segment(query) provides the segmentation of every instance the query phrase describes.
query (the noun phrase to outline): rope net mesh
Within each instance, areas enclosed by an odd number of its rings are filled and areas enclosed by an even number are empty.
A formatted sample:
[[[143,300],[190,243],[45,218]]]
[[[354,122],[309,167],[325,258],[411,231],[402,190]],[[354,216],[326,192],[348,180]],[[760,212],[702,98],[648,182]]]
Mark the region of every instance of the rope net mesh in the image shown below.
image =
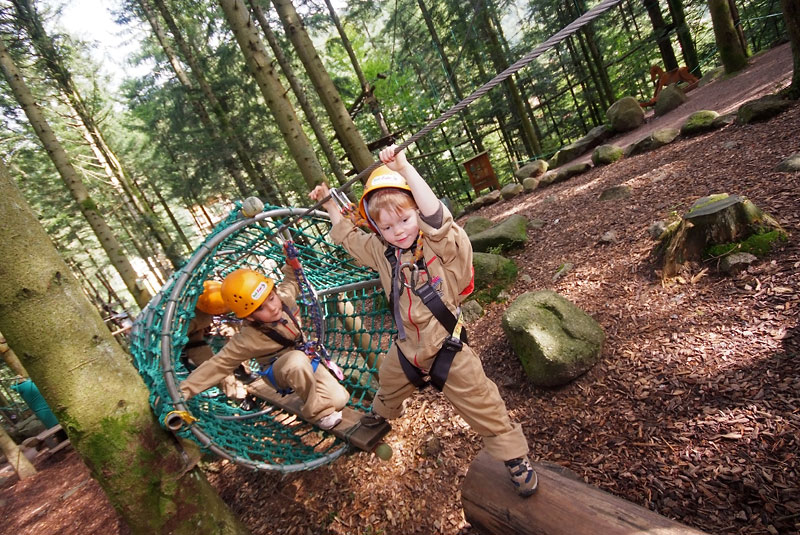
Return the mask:
[[[328,241],[331,224],[326,215],[320,212],[305,213],[297,220],[297,209],[267,207],[253,218],[244,218],[238,206],[214,230],[185,265],[172,276],[139,316],[131,333],[131,350],[135,364],[150,391],[150,403],[160,423],[172,410],[187,410],[196,421],[177,432],[180,436],[194,440],[204,450],[257,469],[287,472],[314,468],[335,459],[349,449],[347,443],[272,405],[254,412],[244,412],[215,386],[187,401],[183,400],[178,387],[190,372],[180,358],[188,339],[187,330],[206,279],[223,280],[227,274],[242,266],[257,269],[278,282],[282,277],[281,268],[285,261],[283,239],[293,239],[306,277],[316,292],[323,313],[324,343],[332,358],[344,372],[343,384],[351,394],[348,404],[353,410],[366,411],[378,387],[377,369],[395,331],[387,302],[374,271],[357,265],[344,249]],[[242,322],[231,314],[215,317],[207,340],[216,353],[228,338],[221,333],[237,329]],[[311,317],[312,296],[304,296],[298,299],[304,331],[309,339],[316,339],[317,333]],[[251,369],[258,371],[258,363],[251,361]]]

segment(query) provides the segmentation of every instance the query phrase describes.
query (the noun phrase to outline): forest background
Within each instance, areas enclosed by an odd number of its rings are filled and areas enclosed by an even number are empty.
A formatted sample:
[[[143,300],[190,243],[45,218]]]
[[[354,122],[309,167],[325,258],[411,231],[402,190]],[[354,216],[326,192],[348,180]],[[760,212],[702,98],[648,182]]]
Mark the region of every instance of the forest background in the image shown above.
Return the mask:
[[[88,52],[92,45],[51,29],[59,11],[25,0],[0,3],[1,58],[5,77],[0,83],[3,128],[2,167],[14,180],[91,302],[123,344],[121,330],[187,257],[236,199],[256,195],[273,205],[305,205],[306,192],[323,178],[338,185],[372,163],[376,149],[413,133],[592,6],[585,1],[495,2],[351,2],[337,11],[330,3],[220,1],[218,5],[160,1],[121,2],[115,13],[119,24],[148,32],[131,61],[152,65],[149,74],[126,79],[114,95]],[[457,210],[475,198],[461,162],[487,150],[502,185],[514,181],[513,171],[526,161],[547,157],[605,121],[605,110],[622,95],[647,101],[652,95],[649,66],[656,63],[668,70],[686,64],[699,78],[724,63],[727,71],[736,70],[735,49],[745,56],[786,40],[787,28],[779,0],[624,2],[540,58],[409,149],[409,154],[440,196],[449,198]],[[303,41],[300,20],[313,39]],[[734,30],[721,38],[720,27]]]

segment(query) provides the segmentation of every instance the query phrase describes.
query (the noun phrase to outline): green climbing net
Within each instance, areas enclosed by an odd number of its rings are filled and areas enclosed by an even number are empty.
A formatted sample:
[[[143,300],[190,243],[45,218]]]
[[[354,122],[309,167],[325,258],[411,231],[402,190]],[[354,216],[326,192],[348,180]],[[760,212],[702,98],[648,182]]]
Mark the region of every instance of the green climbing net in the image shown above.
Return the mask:
[[[150,403],[160,423],[173,410],[187,410],[196,421],[177,432],[183,437],[192,439],[207,451],[255,469],[287,472],[311,469],[336,459],[350,448],[347,443],[275,407],[270,407],[251,413],[242,411],[217,388],[212,388],[186,402],[180,394],[179,385],[189,374],[180,357],[188,340],[187,330],[205,279],[221,280],[239,266],[257,269],[279,281],[285,258],[282,243],[288,239],[293,240],[306,276],[315,291],[323,313],[324,343],[333,359],[344,371],[343,384],[351,394],[348,405],[355,410],[366,411],[377,388],[377,368],[394,332],[391,316],[375,271],[357,265],[343,249],[327,240],[331,225],[327,215],[318,211],[307,214],[299,209],[268,207],[252,218],[242,216],[239,204],[214,230],[183,267],[175,272],[139,316],[131,333],[131,350],[135,364],[150,390]],[[304,329],[309,339],[316,339],[317,333],[310,314],[315,299],[307,295],[300,303]],[[215,317],[215,326],[219,328],[237,321],[234,315]],[[209,340],[215,351],[224,344],[225,338],[220,335]],[[305,216],[293,221],[301,212]],[[250,365],[257,370],[254,360]]]

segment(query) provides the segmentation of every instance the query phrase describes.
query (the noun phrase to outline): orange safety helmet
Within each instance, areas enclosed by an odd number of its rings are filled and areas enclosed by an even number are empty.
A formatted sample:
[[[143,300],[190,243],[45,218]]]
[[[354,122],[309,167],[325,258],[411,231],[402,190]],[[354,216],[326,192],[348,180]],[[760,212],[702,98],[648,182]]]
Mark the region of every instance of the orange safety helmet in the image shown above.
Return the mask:
[[[359,202],[359,213],[369,224],[373,231],[378,232],[377,228],[368,211],[368,197],[375,191],[379,189],[390,188],[395,188],[407,191],[413,193],[403,176],[383,165],[371,172],[365,185],[363,193]]]
[[[221,287],[221,293],[223,301],[234,313],[238,318],[245,318],[257,309],[267,298],[274,287],[274,281],[258,272],[247,268],[241,268],[232,272],[225,277]]]
[[[222,283],[215,280],[207,280],[203,282],[204,291],[197,300],[196,308],[208,314],[215,315],[225,314],[231,311],[225,303],[222,297],[221,291]]]

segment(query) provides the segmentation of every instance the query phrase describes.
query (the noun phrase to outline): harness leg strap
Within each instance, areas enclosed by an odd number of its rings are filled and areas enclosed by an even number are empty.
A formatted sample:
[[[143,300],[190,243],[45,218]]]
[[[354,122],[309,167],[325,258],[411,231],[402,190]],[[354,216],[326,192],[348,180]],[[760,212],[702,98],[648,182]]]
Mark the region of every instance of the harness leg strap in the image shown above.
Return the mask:
[[[396,348],[399,360],[404,373],[410,382],[418,388],[423,389],[428,386],[429,382],[425,380],[425,376],[421,370],[409,362],[398,346]]]

